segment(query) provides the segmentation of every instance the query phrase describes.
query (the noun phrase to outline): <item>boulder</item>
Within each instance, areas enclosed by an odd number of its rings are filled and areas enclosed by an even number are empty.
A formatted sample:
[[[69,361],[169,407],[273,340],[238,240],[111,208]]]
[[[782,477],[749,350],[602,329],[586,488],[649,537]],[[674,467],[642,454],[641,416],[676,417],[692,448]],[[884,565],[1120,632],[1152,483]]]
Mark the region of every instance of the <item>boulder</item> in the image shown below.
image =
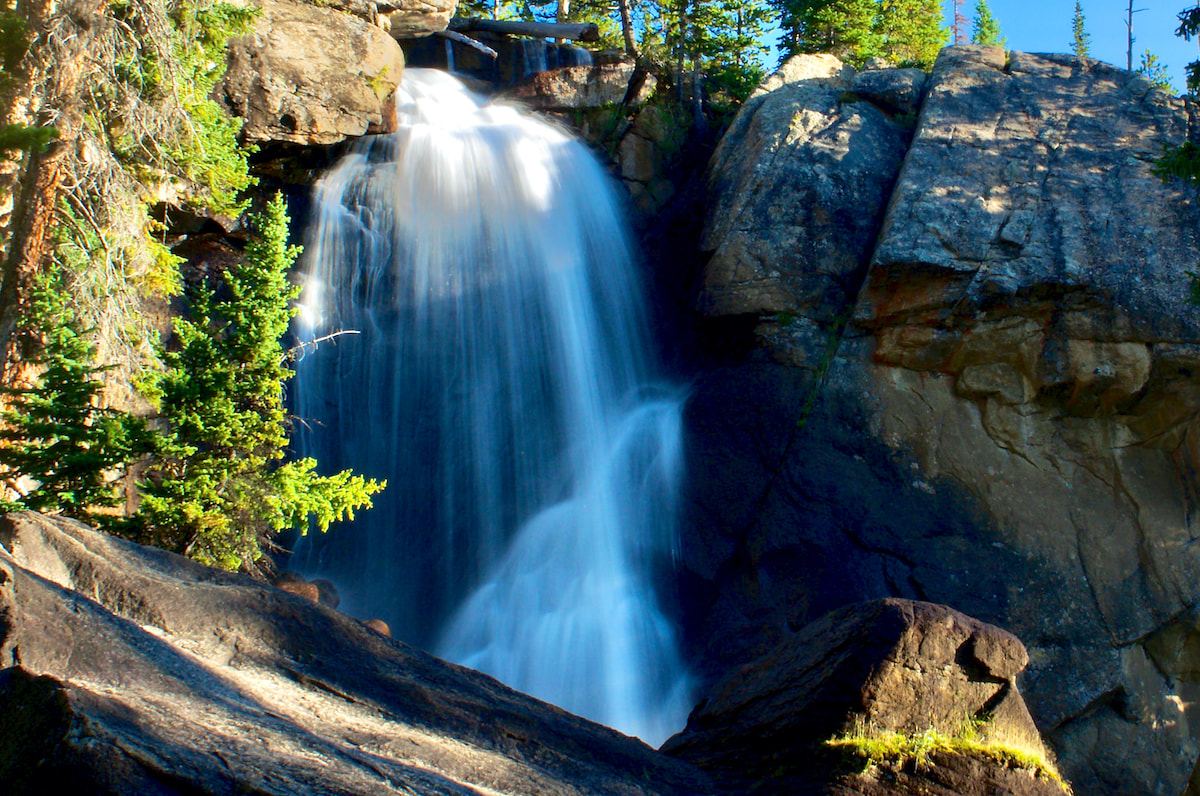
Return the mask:
[[[766,786],[774,793],[994,793],[998,785],[1010,794],[1063,794],[1063,789],[1055,780],[1009,761],[1003,763],[976,750],[949,753],[914,769],[895,760],[895,769],[909,778],[906,788],[890,783],[878,772],[847,775],[840,768],[828,742],[870,727],[869,734],[956,738],[973,731],[980,744],[1024,745],[1035,757],[1046,753],[1014,681],[1029,659],[1016,636],[937,604],[891,599],[846,606],[788,636],[770,653],[744,666],[712,688],[690,717],[686,729],[667,741],[662,750],[708,770],[729,792],[744,793]],[[930,783],[954,782],[958,790],[931,790]]]
[[[444,30],[455,13],[458,4],[457,0],[377,0],[375,4],[377,11],[377,24],[397,39],[425,36]]]
[[[242,135],[249,142],[277,141],[308,145],[326,145],[368,133],[390,132],[394,127],[393,94],[404,70],[404,54],[396,41],[381,29],[356,16],[332,8],[291,0],[263,0],[253,33],[231,41],[228,50],[228,70],[215,92],[232,114],[245,120]]]
[[[250,578],[206,568],[183,558],[104,535],[73,521],[25,513],[0,517],[0,772],[6,793],[166,794],[171,793],[342,794],[693,794],[713,792],[706,776],[627,737],[506,688],[490,677],[447,663],[387,638],[356,620]]]
[[[636,72],[636,66],[628,61],[590,66],[574,66],[538,72],[502,92],[501,97],[518,101],[533,111],[562,112],[598,108],[623,102]],[[653,92],[657,80],[651,75],[636,73],[641,85],[636,86],[634,95],[628,105],[635,106],[642,104]]]
[[[794,363],[815,367],[825,347],[819,330],[840,324],[865,274],[884,210],[905,151],[909,131],[878,108],[850,93],[854,70],[829,55],[795,55],[748,100],[722,140],[712,160],[710,181],[711,199],[708,222],[700,242],[701,251],[710,252],[697,305],[707,316],[756,315],[765,322],[760,334],[789,341],[776,347]]]
[[[913,68],[900,69],[888,68],[882,68],[864,71],[856,75],[851,87],[854,94],[878,106],[887,113],[905,115],[914,117],[919,110],[924,88],[927,82],[927,75],[919,69]]]
[[[1031,663],[1019,679],[1026,703],[1079,793],[1179,794],[1200,754],[1198,704],[1200,565],[1194,474],[1200,467],[1200,318],[1189,304],[1189,273],[1200,259],[1200,211],[1190,187],[1164,183],[1150,171],[1164,145],[1183,142],[1191,129],[1184,102],[1152,90],[1142,78],[1095,61],[971,46],[944,49],[929,81],[917,121],[877,236],[861,244],[870,264],[859,281],[812,273],[812,259],[794,256],[746,257],[748,280],[704,285],[699,304],[720,329],[737,329],[754,343],[740,359],[712,367],[699,378],[687,414],[691,499],[684,532],[686,622],[699,672],[717,678],[829,610],[865,599],[898,596],[939,602],[1014,631],[1028,644]],[[805,211],[783,206],[750,241],[797,236],[840,206],[819,193]],[[734,198],[749,205],[778,190],[769,173],[796,168],[761,158]],[[741,180],[738,161],[722,161],[713,184]],[[780,117],[772,136],[791,136],[792,117]],[[829,321],[839,307],[849,316],[843,328]],[[710,235],[727,217],[715,210]],[[806,298],[783,310],[782,299]],[[817,220],[795,223],[801,211]]]

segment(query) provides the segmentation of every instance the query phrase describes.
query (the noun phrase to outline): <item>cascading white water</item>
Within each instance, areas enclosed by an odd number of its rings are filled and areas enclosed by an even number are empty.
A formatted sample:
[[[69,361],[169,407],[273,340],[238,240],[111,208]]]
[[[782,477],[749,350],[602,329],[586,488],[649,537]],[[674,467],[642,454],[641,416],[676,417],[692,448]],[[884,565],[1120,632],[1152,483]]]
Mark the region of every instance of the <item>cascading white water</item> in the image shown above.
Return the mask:
[[[398,637],[497,676],[511,686],[655,743],[682,727],[690,703],[672,628],[657,606],[652,573],[673,555],[673,513],[679,475],[681,394],[652,381],[642,298],[609,180],[586,148],[559,130],[508,107],[485,104],[445,73],[409,69],[397,94],[399,132],[362,141],[318,186],[315,229],[307,242],[303,337],[344,329],[362,333],[323,344],[298,365],[292,402],[307,427],[298,436],[302,451],[333,470],[348,467],[389,482],[374,509],[326,538],[311,534],[297,545],[293,566],[337,581],[349,612],[386,619]]]

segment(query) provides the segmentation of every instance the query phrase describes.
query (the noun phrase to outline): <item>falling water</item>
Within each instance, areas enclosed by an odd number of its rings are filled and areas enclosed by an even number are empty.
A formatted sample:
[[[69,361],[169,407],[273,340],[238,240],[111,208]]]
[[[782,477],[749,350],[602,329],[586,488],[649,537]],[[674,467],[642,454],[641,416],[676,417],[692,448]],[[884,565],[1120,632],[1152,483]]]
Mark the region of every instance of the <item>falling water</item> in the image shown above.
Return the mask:
[[[508,107],[485,104],[444,73],[410,68],[397,95],[399,132],[362,141],[318,186],[316,226],[308,242],[303,335],[319,336],[340,330],[360,331],[322,344],[296,369],[295,412],[306,421],[301,450],[331,468],[348,467],[389,482],[374,509],[340,532],[303,538],[293,561],[301,570],[337,581],[352,614],[385,618],[399,637],[496,676],[514,687],[655,743],[683,725],[689,699],[672,627],[659,610],[651,580],[673,554],[673,512],[680,461],[680,392],[653,383],[640,290],[608,179],[586,148],[559,130]]]

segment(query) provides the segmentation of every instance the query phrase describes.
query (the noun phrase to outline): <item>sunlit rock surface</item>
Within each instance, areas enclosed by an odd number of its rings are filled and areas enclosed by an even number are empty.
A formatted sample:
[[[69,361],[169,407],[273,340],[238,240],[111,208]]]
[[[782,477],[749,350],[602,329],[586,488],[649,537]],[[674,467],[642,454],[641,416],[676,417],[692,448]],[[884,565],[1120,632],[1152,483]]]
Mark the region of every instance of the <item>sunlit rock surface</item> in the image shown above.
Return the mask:
[[[1061,787],[1043,774],[982,755],[946,755],[919,765],[901,764],[890,770],[853,771],[826,742],[860,728],[869,728],[871,733],[939,734],[948,738],[963,736],[967,722],[979,722],[975,737],[981,742],[1002,743],[1043,756],[1041,742],[1014,680],[1029,660],[1017,637],[940,605],[892,598],[844,607],[785,637],[773,651],[740,668],[713,687],[690,717],[687,728],[664,744],[663,750],[706,769],[731,793],[848,794],[1063,794]]]
[[[703,375],[688,411],[692,506],[688,523],[684,588],[695,606],[688,630],[696,657],[716,674],[767,651],[783,633],[845,603],[892,594],[943,603],[1013,631],[1028,644],[1031,664],[1020,680],[1031,714],[1056,748],[1076,792],[1179,794],[1196,762],[1200,575],[1195,514],[1200,358],[1200,317],[1187,302],[1189,273],[1200,259],[1200,217],[1191,190],[1161,182],[1150,170],[1165,144],[1182,142],[1191,129],[1184,103],[1154,90],[1140,77],[1088,59],[1006,53],[998,48],[960,47],[945,49],[932,76],[877,239],[858,251],[870,268],[829,274],[812,255],[822,244],[783,245],[716,280],[732,237],[715,235],[730,220],[718,214],[707,230],[713,253],[698,306],[744,340],[746,354]],[[733,183],[735,201],[760,203],[773,163],[763,161],[750,170],[715,173],[714,184]],[[809,286],[804,302],[762,301],[766,288],[792,285]],[[790,150],[784,169],[803,157],[821,163],[826,151],[817,139]],[[812,189],[817,206],[802,211],[818,220],[845,207]],[[782,139],[813,109],[799,104],[772,134]],[[791,235],[789,216],[777,213],[762,237]],[[818,188],[837,179],[838,172],[812,168]],[[740,280],[752,266],[762,278]]]
[[[6,794],[80,793],[103,794],[244,793],[271,794],[672,794],[687,796],[713,792],[705,776],[621,734],[507,689],[491,678],[442,661],[384,637],[344,614],[242,576],[216,571],[164,552],[105,536],[72,521],[25,513],[0,518],[0,781]]]
[[[394,129],[392,95],[403,74],[405,63],[400,45],[381,28],[349,12],[292,0],[264,0],[252,33],[231,41],[228,51],[229,68],[215,93],[233,115],[244,119],[243,136],[250,142],[274,141],[316,145],[330,144],[368,133],[388,132]]]

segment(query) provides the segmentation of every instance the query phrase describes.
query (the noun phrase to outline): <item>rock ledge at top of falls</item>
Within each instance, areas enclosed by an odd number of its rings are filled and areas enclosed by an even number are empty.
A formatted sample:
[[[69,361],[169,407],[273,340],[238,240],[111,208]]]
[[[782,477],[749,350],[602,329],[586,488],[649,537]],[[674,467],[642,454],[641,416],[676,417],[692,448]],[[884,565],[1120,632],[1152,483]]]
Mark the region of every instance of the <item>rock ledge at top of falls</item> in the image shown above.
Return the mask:
[[[357,620],[246,577],[210,569],[179,557],[101,534],[73,521],[25,513],[0,517],[0,778],[13,796],[51,792],[109,794],[244,793],[267,794],[583,794],[696,796],[714,791],[704,774],[637,741],[506,688],[490,677],[442,661],[379,635]]]
[[[731,793],[765,792],[819,794],[957,794],[961,796],[992,794],[1062,796],[1064,790],[1052,779],[981,754],[947,754],[914,766],[902,765],[852,775],[829,762],[833,754],[824,743],[857,727],[916,735],[932,731],[953,738],[970,719],[981,720],[980,740],[1002,739],[1014,747],[1019,738],[1029,750],[1041,747],[1038,733],[1014,682],[1029,658],[1017,637],[943,606],[907,600],[887,599],[844,607],[792,634],[771,652],[739,669],[713,687],[691,716],[686,729],[664,743],[663,750],[706,769]]]
[[[709,677],[720,677],[773,648],[785,632],[846,604],[893,595],[945,604],[1018,634],[1032,659],[1019,681],[1025,702],[1079,793],[1179,796],[1200,753],[1200,517],[1195,474],[1200,471],[1200,315],[1189,302],[1189,274],[1200,260],[1200,203],[1193,187],[1157,178],[1151,170],[1163,147],[1196,136],[1195,106],[1151,88],[1144,77],[1089,59],[964,46],[944,48],[930,77],[908,142],[886,160],[868,129],[909,121],[882,108],[878,84],[865,102],[857,78],[829,63],[809,64],[747,104],[713,161],[713,206],[702,249],[711,252],[697,304],[716,335],[744,337],[698,378],[687,412],[690,497],[682,537],[685,586],[694,602],[693,661]],[[878,74],[900,88],[899,69]],[[856,203],[852,185],[871,188]]]
[[[354,14],[294,0],[264,0],[252,33],[230,41],[228,49],[228,70],[214,93],[234,115],[244,120],[243,137],[250,142],[276,141],[307,145],[326,145],[368,133],[390,132],[395,126],[393,94],[406,66],[400,45],[387,32]]]

